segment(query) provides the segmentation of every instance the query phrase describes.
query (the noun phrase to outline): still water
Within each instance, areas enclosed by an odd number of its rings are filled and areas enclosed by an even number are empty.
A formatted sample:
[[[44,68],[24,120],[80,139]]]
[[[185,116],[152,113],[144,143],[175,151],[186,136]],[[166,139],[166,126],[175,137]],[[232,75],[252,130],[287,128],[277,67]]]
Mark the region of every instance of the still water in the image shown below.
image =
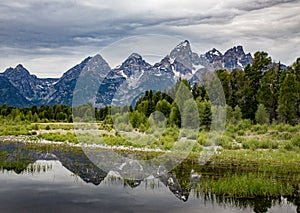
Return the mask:
[[[41,148],[26,147],[24,144],[0,144],[1,158],[0,189],[0,212],[105,212],[217,212],[299,212],[297,209],[298,200],[282,197],[271,198],[263,197],[244,199],[223,198],[213,195],[201,194],[192,187],[185,187],[179,184],[180,175],[175,176],[170,174],[164,177],[151,177],[141,180],[128,180],[124,179],[113,172],[107,173],[96,167],[78,151]]]

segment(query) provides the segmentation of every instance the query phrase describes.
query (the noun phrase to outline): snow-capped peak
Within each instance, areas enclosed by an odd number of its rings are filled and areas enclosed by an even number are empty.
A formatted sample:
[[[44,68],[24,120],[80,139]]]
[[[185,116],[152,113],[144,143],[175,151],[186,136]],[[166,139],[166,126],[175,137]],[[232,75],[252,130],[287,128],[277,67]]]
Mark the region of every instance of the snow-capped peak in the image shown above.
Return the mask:
[[[216,49],[214,48],[208,52],[210,55],[218,56],[222,56],[222,53]]]
[[[127,58],[132,58],[139,59],[143,57],[137,53],[133,53]]]
[[[190,48],[190,44],[188,40],[184,40],[186,41],[183,41],[176,46],[175,49],[179,51],[180,49],[185,48]]]

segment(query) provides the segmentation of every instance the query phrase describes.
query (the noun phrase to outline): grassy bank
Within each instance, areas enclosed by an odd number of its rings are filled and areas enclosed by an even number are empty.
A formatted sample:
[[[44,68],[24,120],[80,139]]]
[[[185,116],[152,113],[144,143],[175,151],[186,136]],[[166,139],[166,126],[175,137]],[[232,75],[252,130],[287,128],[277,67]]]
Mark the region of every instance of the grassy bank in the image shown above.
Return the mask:
[[[91,133],[91,131],[86,132],[86,128],[96,128],[92,125],[89,127],[83,124],[57,123],[34,123],[24,122],[16,123],[9,121],[4,121],[0,127],[0,140],[7,136],[17,136],[26,135],[28,140],[34,141],[38,142],[42,140],[75,144],[94,144],[112,146],[118,146],[165,150],[171,150],[174,146],[179,138],[184,138],[185,142],[194,143],[191,155],[198,157],[203,150],[213,145],[219,147],[218,152],[210,160],[210,167],[243,170],[272,171],[286,173],[300,173],[300,126],[292,126],[285,124],[272,125],[268,126],[264,125],[251,125],[251,122],[244,120],[235,125],[227,124],[225,130],[222,135],[209,132],[203,130],[198,133],[187,130],[181,130],[177,128],[155,129],[149,129],[144,132],[140,132],[136,130],[129,132],[123,131],[119,132],[114,130],[112,125],[108,125],[101,122],[97,123],[96,135]],[[21,136],[19,140],[25,140]],[[11,139],[9,137],[6,141]]]
[[[204,179],[195,189],[200,190],[205,194],[211,193],[216,195],[220,195],[228,197],[237,197],[248,198],[260,196],[266,197],[285,196],[289,196],[293,195],[294,187],[289,183],[285,182],[281,182],[273,178],[267,178],[264,176],[251,173],[246,174],[238,175],[237,174],[225,176],[217,179]]]

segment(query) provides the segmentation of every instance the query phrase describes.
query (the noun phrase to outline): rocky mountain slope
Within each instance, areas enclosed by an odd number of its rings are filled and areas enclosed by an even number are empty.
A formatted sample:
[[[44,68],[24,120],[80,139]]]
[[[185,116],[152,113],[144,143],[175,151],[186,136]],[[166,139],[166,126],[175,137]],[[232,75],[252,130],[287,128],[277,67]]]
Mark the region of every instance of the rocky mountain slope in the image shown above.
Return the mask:
[[[146,90],[166,90],[172,87],[178,78],[191,79],[193,82],[193,76],[198,73],[204,68],[215,69],[226,69],[230,71],[234,69],[242,69],[247,65],[252,63],[253,58],[250,53],[245,54],[242,46],[233,47],[222,54],[219,50],[213,49],[204,54],[200,55],[192,51],[191,44],[186,40],[179,44],[166,56],[160,61],[151,66],[142,56],[137,53],[133,53],[120,65],[112,70],[109,65],[100,55],[84,59],[80,64],[76,65],[63,74],[61,78],[57,79],[53,78],[44,79],[38,78],[21,65],[14,68],[8,68],[0,75],[1,81],[6,82],[1,85],[0,96],[0,104],[6,104],[14,106],[43,105],[47,105],[62,104],[71,106],[73,104],[78,105],[89,102],[94,103],[98,106],[132,104],[133,100]]]

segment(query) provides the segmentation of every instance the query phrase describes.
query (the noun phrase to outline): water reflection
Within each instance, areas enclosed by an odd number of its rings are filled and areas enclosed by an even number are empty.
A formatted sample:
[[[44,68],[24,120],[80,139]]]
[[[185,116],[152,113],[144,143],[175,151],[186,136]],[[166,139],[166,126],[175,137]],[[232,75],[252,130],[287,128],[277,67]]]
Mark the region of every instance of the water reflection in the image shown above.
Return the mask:
[[[2,173],[0,177],[0,201],[4,196],[16,198],[14,208],[12,201],[6,203],[0,202],[1,206],[7,206],[6,212],[13,212],[18,205],[22,207],[23,203],[28,202],[35,206],[34,200],[47,206],[53,202],[47,203],[46,199],[53,199],[66,209],[54,209],[62,212],[66,211],[83,212],[87,207],[91,213],[100,209],[120,211],[166,211],[179,212],[183,210],[187,212],[199,212],[199,210],[225,212],[243,211],[248,212],[283,212],[300,212],[299,186],[294,188],[293,196],[261,197],[254,197],[246,199],[225,197],[203,192],[202,188],[205,178],[216,178],[212,174],[203,177],[195,171],[192,165],[186,162],[169,173],[159,172],[143,180],[135,179],[125,179],[116,171],[105,172],[94,165],[85,155],[83,151],[78,148],[71,149],[51,146],[27,145],[20,143],[0,143],[0,165]],[[75,204],[81,208],[74,208]],[[28,201],[29,197],[34,201]],[[36,212],[41,209],[37,208]]]

